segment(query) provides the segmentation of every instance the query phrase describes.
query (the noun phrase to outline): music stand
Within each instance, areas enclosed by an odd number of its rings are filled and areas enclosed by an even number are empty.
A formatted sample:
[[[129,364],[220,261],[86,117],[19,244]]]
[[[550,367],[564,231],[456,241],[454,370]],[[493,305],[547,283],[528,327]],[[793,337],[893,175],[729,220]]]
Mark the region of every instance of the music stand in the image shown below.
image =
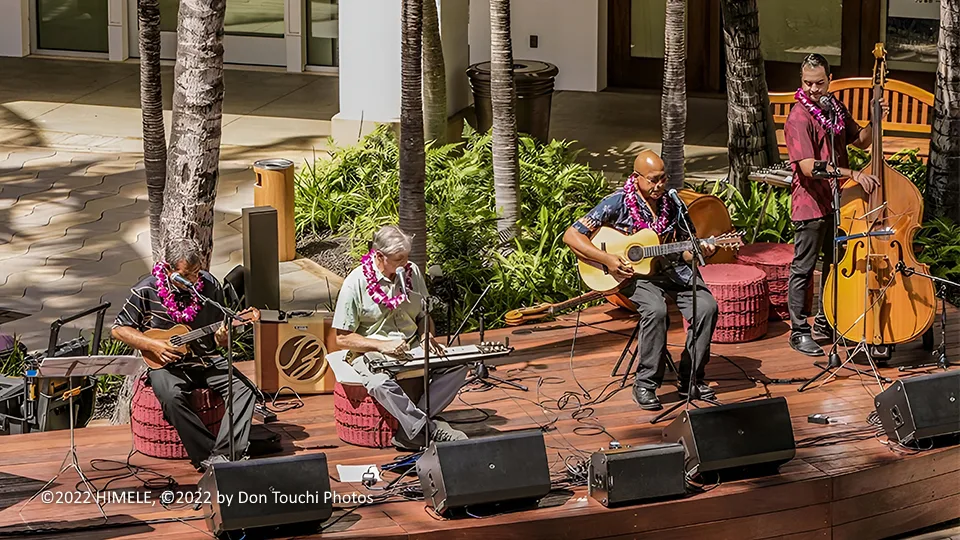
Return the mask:
[[[60,471],[26,502],[22,506],[19,512],[22,520],[22,513],[25,508],[69,469],[74,469],[85,486],[93,494],[98,493],[80,467],[75,438],[75,426],[74,397],[87,388],[73,388],[72,383],[73,377],[96,377],[102,375],[136,375],[143,360],[135,356],[91,356],[89,357],[72,357],[46,358],[37,369],[31,369],[26,372],[26,377],[31,379],[64,378],[69,381],[70,388],[61,395],[60,399],[69,400],[70,448],[63,460]],[[94,498],[99,510],[105,521],[108,519],[99,498],[95,496]],[[55,400],[57,396],[44,396]]]

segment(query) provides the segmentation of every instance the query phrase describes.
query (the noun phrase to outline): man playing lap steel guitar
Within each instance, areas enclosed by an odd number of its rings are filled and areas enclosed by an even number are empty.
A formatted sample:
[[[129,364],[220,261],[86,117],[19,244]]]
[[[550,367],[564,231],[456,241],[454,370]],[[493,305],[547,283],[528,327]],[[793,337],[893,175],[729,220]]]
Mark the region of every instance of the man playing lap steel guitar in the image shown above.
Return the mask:
[[[667,310],[664,295],[673,296],[685,320],[691,321],[693,300],[692,269],[688,264],[694,256],[689,251],[660,258],[661,271],[649,276],[636,275],[630,261],[619,255],[603,251],[592,243],[591,239],[603,225],[630,236],[639,230],[648,228],[659,234],[661,243],[689,239],[679,219],[678,207],[665,195],[667,178],[662,160],[653,152],[648,150],[639,154],[635,161],[633,173],[623,187],[601,201],[598,206],[572,225],[564,234],[564,241],[574,252],[579,259],[604,265],[614,277],[624,282],[619,293],[630,300],[640,315],[639,362],[633,389],[633,399],[643,410],[657,410],[662,408],[655,391],[663,381],[666,351]],[[696,342],[694,398],[712,399],[716,394],[703,380],[705,367],[710,355],[710,342],[717,321],[718,305],[702,280],[697,285],[697,322],[690,327],[680,365],[679,394],[686,399],[690,386],[687,379],[691,372],[689,349]],[[704,244],[701,251],[706,258],[716,251],[715,246]]]
[[[190,406],[188,397],[192,389],[206,387],[216,392],[227,402],[228,398],[228,361],[218,354],[217,346],[227,346],[228,332],[223,323],[224,315],[214,306],[206,306],[187,288],[172,277],[175,272],[194,285],[200,294],[222,305],[224,300],[223,290],[215,278],[201,268],[201,257],[193,242],[174,242],[167,246],[165,261],[155,265],[151,276],[142,280],[131,289],[131,295],[118,315],[112,329],[113,337],[140,351],[149,367],[147,383],[151,386],[161,405],[165,417],[177,431],[194,467],[203,472],[210,464],[229,461],[229,419],[225,417],[215,438]],[[233,383],[234,415],[234,449],[240,456],[247,448],[256,395],[235,370]],[[199,335],[189,343],[187,353],[183,354],[183,348],[172,345],[169,339],[154,338],[179,324],[185,325]],[[257,315],[256,309],[250,308],[239,315],[249,319],[248,312]]]

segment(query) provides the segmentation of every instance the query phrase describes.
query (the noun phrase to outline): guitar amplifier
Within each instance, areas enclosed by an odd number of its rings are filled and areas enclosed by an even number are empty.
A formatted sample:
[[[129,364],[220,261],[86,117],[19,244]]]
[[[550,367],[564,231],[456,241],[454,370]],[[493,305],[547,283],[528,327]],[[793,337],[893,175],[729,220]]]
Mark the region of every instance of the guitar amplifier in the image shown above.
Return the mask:
[[[254,324],[255,372],[256,384],[264,392],[275,393],[283,389],[282,394],[292,394],[292,390],[300,395],[332,393],[336,382],[335,376],[326,359],[327,354],[336,350],[336,332],[332,325],[333,314],[328,312],[315,312],[312,316],[280,319],[278,311],[261,311],[261,320]]]

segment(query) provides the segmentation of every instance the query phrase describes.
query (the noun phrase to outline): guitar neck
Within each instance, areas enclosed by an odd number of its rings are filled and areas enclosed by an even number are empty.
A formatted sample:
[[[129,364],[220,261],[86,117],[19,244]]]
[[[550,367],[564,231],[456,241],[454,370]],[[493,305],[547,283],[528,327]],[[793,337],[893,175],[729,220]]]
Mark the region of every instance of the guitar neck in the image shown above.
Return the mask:
[[[183,345],[201,338],[205,336],[216,332],[222,324],[220,321],[188,332],[175,337],[178,346]]]
[[[551,305],[550,312],[553,313],[577,306],[603,297],[605,293],[598,291],[591,291],[580,296],[558,303]]]
[[[650,258],[655,257],[692,250],[693,248],[693,241],[686,241],[684,242],[680,242],[664,244],[642,248],[643,250],[643,258]]]

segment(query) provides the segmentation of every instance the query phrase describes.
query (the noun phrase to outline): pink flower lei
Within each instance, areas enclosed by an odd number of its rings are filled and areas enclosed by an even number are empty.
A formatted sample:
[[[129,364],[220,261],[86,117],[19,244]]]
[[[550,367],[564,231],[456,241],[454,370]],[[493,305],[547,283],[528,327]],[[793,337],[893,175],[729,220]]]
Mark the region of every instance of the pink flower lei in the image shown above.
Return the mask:
[[[372,250],[361,258],[361,264],[363,273],[366,279],[366,290],[373,300],[378,304],[382,305],[391,310],[395,309],[401,304],[407,300],[407,296],[401,293],[389,298],[380,285],[374,267],[374,251]],[[411,264],[408,262],[405,266],[405,282],[407,290],[412,290],[412,277]]]
[[[192,322],[201,308],[198,297],[192,295],[191,303],[184,308],[180,308],[174,294],[167,286],[167,279],[168,277],[166,271],[171,267],[166,263],[162,261],[153,266],[152,274],[157,280],[158,295],[168,314],[175,322]],[[198,291],[202,291],[203,287],[203,280],[199,279],[195,286]]]
[[[670,200],[667,198],[662,198],[660,213],[657,219],[653,224],[649,224],[644,220],[640,211],[636,186],[637,173],[634,173],[629,176],[624,185],[624,199],[629,211],[634,224],[634,229],[650,228],[659,234],[663,234],[668,228],[672,207]]]
[[[836,118],[836,123],[830,121],[826,116],[818,104],[813,103],[802,89],[799,87],[794,96],[797,101],[802,104],[807,111],[816,119],[825,130],[832,131],[834,135],[838,135],[843,131],[844,123],[844,118],[843,111],[840,104],[836,99],[831,99],[834,111],[834,118]]]

